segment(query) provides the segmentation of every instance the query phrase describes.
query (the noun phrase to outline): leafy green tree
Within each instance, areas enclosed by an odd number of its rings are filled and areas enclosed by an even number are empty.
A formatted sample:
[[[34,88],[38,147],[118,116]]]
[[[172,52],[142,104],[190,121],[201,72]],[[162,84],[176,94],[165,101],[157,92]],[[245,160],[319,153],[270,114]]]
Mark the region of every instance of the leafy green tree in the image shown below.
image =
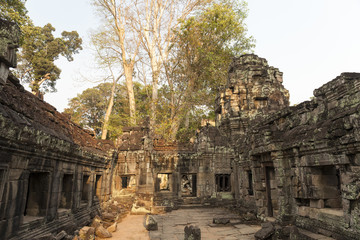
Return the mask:
[[[180,26],[176,31],[176,36],[172,46],[173,52],[172,61],[169,65],[170,70],[167,77],[172,79],[174,87],[171,91],[177,96],[176,117],[172,132],[173,137],[176,133],[178,138],[182,138],[177,133],[180,127],[185,128],[179,132],[187,132],[190,126],[190,117],[200,120],[200,116],[210,118],[213,110],[213,105],[218,88],[226,83],[227,78],[228,66],[234,57],[249,52],[254,45],[254,41],[252,37],[247,36],[247,29],[244,21],[247,15],[247,10],[246,3],[242,2],[238,4],[234,1],[222,0],[224,1],[215,1],[204,10],[194,16],[182,21]]]
[[[27,11],[25,7],[26,0],[0,0],[0,18],[11,21],[16,23],[20,26],[24,25],[29,19],[27,15]]]
[[[76,31],[67,32],[63,30],[61,38],[56,38],[52,35],[55,29],[51,24],[47,24],[43,27],[38,27],[31,24],[22,26],[23,39],[23,43],[20,50],[18,67],[16,71],[16,74],[22,82],[29,83],[32,93],[39,96],[41,91],[44,92],[55,91],[56,82],[60,77],[61,70],[55,65],[54,61],[58,59],[60,55],[65,57],[69,61],[73,61],[73,55],[79,52],[82,48],[82,40]]]
[[[105,116],[108,104],[111,99],[111,92],[113,87],[113,83],[106,82],[108,83],[102,83],[92,88],[87,89],[77,96],[69,101],[69,107],[63,111],[70,116],[71,120],[83,127],[92,130],[97,137],[100,138],[103,130]],[[109,120],[107,130],[107,139],[111,139],[114,140],[121,135],[123,126],[129,126],[131,119],[129,113],[129,103],[126,96],[127,92],[127,87],[123,84],[117,84],[115,93],[113,97],[113,106]],[[134,88],[136,99],[136,104],[139,106],[138,111],[138,118],[144,119],[148,113],[150,102],[148,95],[149,89],[134,81]]]

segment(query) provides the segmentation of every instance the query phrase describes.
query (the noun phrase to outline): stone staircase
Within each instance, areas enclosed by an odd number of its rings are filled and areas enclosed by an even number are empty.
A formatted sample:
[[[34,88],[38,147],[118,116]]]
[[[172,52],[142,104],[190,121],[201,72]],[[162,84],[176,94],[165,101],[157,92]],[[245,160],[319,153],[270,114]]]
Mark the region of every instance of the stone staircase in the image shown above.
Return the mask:
[[[206,207],[208,206],[201,204],[201,202],[199,198],[195,197],[184,197],[180,203],[179,208],[184,209],[190,209]]]
[[[304,229],[299,228],[299,239],[304,240],[335,240],[334,238],[323,235],[318,233],[314,233],[306,230]]]

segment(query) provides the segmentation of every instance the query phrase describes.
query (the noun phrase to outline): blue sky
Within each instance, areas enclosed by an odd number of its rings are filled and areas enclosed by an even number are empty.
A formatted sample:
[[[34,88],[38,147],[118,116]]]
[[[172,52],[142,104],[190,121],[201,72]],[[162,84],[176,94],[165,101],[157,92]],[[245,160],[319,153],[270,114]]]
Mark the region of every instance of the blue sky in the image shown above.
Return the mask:
[[[249,15],[246,21],[248,31],[256,40],[256,45],[254,53],[268,60],[269,65],[274,66],[284,73],[284,85],[290,92],[290,98],[291,104],[297,104],[310,98],[314,89],[319,87],[344,72],[360,72],[360,0],[354,0],[259,0],[248,0]],[[49,22],[56,28],[58,35],[64,30],[77,30],[85,42],[83,51],[75,56],[75,60],[69,63],[60,58],[57,63],[62,70],[61,79],[57,81],[57,93],[49,93],[45,95],[45,100],[61,111],[67,106],[68,100],[89,87],[97,84],[86,80],[99,80],[95,69],[91,52],[88,48],[88,37],[91,29],[95,29],[98,21],[89,0],[28,0],[27,6],[30,16],[36,25],[44,25]]]

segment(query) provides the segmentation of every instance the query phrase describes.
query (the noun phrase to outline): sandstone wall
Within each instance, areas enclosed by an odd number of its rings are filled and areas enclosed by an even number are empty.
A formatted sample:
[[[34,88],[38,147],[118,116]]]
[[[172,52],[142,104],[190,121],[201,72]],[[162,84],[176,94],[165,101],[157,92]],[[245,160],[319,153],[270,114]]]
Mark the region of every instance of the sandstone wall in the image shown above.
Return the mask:
[[[256,210],[260,216],[273,216],[284,222],[292,222],[303,228],[340,239],[359,239],[359,229],[358,225],[359,213],[358,209],[359,181],[358,156],[360,151],[359,142],[360,74],[356,73],[344,73],[315,91],[313,100],[305,102],[296,106],[286,108],[261,120],[251,122],[248,131],[238,140],[236,152],[240,155],[236,160],[240,172],[246,178],[248,170],[252,170],[254,193],[252,197],[256,202]],[[246,193],[248,187],[243,180],[240,184],[240,199],[245,202],[252,201]]]
[[[98,213],[101,201],[106,201],[110,196],[111,172],[110,167],[117,158],[112,142],[95,140],[89,133],[70,121],[68,117],[57,112],[55,108],[24,90],[17,79],[9,72],[9,67],[16,67],[15,51],[19,35],[16,25],[0,20],[0,160],[0,235],[2,239],[35,239],[49,233],[56,234],[63,230],[72,235],[74,230],[86,224]]]

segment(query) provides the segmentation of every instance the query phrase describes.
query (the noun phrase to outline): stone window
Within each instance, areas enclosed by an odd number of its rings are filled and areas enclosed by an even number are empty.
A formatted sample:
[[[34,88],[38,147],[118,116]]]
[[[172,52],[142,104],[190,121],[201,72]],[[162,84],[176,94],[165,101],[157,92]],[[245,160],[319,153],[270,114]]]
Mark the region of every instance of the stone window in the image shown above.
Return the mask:
[[[230,178],[230,174],[217,174],[215,175],[216,191],[219,192],[227,192],[231,191]]]
[[[71,207],[73,188],[73,174],[64,174],[63,178],[62,179],[62,189],[60,199],[59,209],[60,208],[70,209]]]
[[[89,199],[90,189],[91,191],[90,184],[90,176],[88,175],[83,175],[82,191],[82,195],[81,200],[87,202]]]
[[[250,170],[247,171],[248,183],[248,194],[252,196],[254,194],[253,189],[253,178],[252,171]]]
[[[25,209],[24,216],[45,216],[46,214],[48,200],[49,188],[49,173],[39,172],[34,172],[29,174],[28,190]]]
[[[257,109],[261,109],[267,107],[268,103],[266,102],[268,102],[268,98],[266,97],[255,97],[254,100],[255,108]]]
[[[341,187],[340,171],[334,166],[323,166],[321,167],[314,167],[310,169],[312,174],[311,179],[311,186],[310,186],[312,194],[310,202],[310,207],[323,208],[342,208]]]
[[[158,175],[157,173],[157,177],[158,189],[160,191],[170,191],[171,189],[171,174],[169,173],[159,173]]]
[[[102,175],[96,175],[95,183],[94,188],[95,186],[94,192],[97,197],[100,197],[101,196],[101,192],[102,180],[102,178],[103,180]]]

